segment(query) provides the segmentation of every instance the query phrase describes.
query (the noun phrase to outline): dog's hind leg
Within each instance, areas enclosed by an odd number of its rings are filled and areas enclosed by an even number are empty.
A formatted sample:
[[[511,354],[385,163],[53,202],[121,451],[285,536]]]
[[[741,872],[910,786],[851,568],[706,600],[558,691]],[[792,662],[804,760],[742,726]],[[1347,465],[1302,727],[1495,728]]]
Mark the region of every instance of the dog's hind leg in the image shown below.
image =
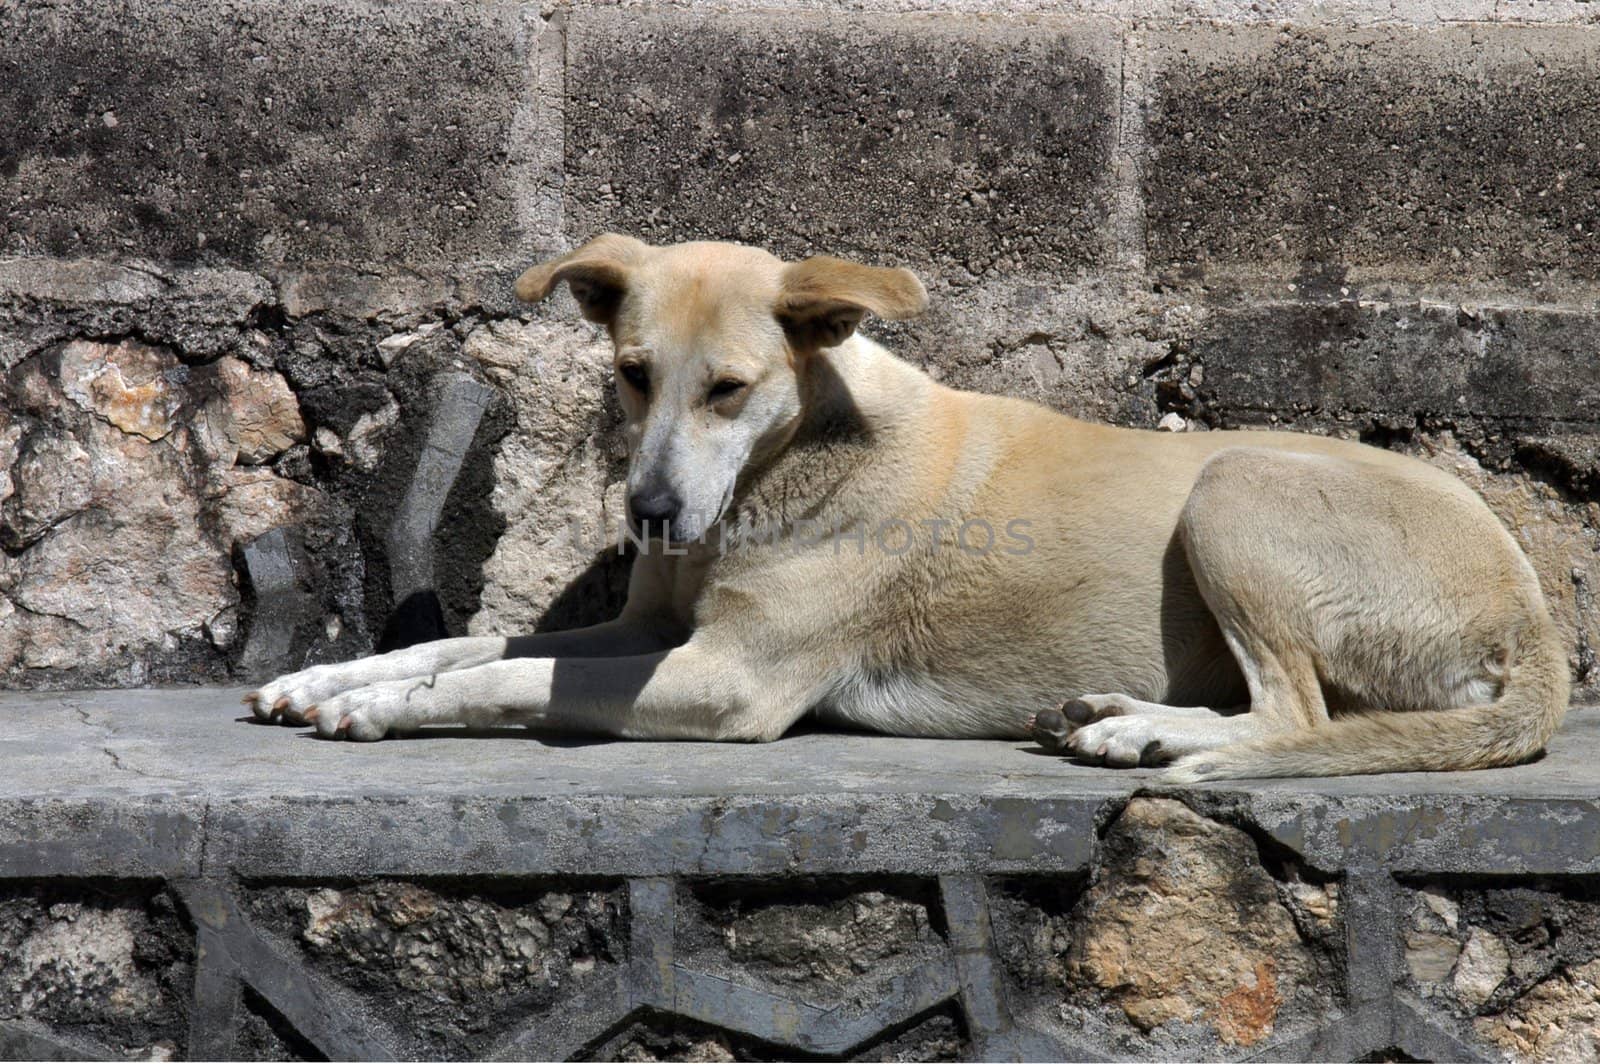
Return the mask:
[[[1329,716],[1318,666],[1317,609],[1330,600],[1324,584],[1340,582],[1339,544],[1324,541],[1296,491],[1305,485],[1304,470],[1293,467],[1298,457],[1253,451],[1245,462],[1227,462],[1203,472],[1184,511],[1181,536],[1195,582],[1246,682],[1249,705],[1225,715],[1205,708],[1163,706],[1116,695],[1082,698],[1061,708],[1070,729],[1060,747],[1081,761],[1118,766],[1164,764],[1182,757],[1327,722]],[[1270,467],[1281,462],[1291,467],[1272,471],[1279,484],[1292,485],[1285,491],[1241,490],[1234,467],[1241,466],[1253,477],[1259,463]]]
[[[1460,484],[1424,467],[1242,447],[1217,453],[1202,469],[1183,512],[1181,534],[1197,587],[1214,615],[1247,683],[1251,709],[1197,747],[1185,751],[1167,779],[1181,783],[1210,779],[1476,768],[1519,763],[1541,749],[1565,710],[1569,682],[1564,649],[1530,566],[1481,500]],[[1324,694],[1336,695],[1340,714],[1331,720]]]

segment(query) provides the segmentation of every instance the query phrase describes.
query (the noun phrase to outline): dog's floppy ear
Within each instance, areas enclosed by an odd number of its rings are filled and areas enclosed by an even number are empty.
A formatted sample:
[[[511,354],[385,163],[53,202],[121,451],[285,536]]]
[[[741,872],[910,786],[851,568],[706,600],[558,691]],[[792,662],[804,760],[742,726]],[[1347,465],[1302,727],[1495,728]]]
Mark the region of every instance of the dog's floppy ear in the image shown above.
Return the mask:
[[[565,255],[531,267],[519,276],[515,283],[515,294],[521,300],[532,303],[544,300],[557,283],[567,281],[584,317],[596,322],[610,323],[627,286],[630,270],[641,261],[649,246],[634,238],[608,232],[597,237]]]
[[[798,348],[837,346],[850,336],[866,312],[892,321],[916,316],[926,308],[928,299],[924,285],[907,269],[865,266],[828,256],[816,256],[784,267],[775,313]]]

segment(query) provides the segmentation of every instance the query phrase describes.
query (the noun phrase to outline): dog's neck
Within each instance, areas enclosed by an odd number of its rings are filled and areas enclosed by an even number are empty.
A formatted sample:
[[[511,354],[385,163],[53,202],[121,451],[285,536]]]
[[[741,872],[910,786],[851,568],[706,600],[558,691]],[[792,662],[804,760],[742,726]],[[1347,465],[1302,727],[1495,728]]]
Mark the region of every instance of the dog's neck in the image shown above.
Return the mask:
[[[748,529],[793,531],[800,522],[814,522],[821,533],[845,527],[862,516],[867,495],[881,508],[882,500],[873,460],[882,436],[898,431],[918,397],[904,393],[934,386],[930,380],[871,341],[855,336],[838,347],[808,355],[802,378],[802,412],[787,443],[742,478],[728,513],[729,524]],[[899,403],[884,403],[886,378],[897,378]]]

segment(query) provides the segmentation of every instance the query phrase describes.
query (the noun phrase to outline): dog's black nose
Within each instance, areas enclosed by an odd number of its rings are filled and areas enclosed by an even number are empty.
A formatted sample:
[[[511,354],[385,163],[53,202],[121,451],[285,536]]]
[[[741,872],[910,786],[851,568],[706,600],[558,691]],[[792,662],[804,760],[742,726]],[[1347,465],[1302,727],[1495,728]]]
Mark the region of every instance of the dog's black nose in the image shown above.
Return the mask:
[[[630,513],[636,523],[642,526],[648,522],[665,528],[679,515],[681,508],[681,501],[671,490],[642,490],[631,493],[628,500]]]

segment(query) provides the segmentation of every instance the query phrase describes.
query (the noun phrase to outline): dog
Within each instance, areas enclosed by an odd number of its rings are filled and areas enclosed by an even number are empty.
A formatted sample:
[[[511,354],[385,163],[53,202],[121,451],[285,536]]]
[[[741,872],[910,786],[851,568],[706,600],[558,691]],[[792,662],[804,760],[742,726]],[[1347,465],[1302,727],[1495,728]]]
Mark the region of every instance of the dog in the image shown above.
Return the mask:
[[[805,716],[899,736],[1025,739],[1102,766],[1166,765],[1166,781],[1466,769],[1516,764],[1539,754],[1564,714],[1570,693],[1566,652],[1529,562],[1481,499],[1462,482],[1420,461],[1353,442],[1282,432],[1165,433],[1084,423],[1023,400],[951,390],[856,331],[864,316],[905,320],[926,308],[926,290],[913,273],[820,256],[789,264],[760,249],[716,242],[655,246],[610,233],[520,275],[516,295],[535,303],[565,282],[584,316],[609,330],[630,458],[626,500],[638,547],[621,616],[588,629],[504,638],[451,638],[277,678],[246,698],[257,716],[361,741],[435,724],[503,725],[654,740],[772,741]]]

